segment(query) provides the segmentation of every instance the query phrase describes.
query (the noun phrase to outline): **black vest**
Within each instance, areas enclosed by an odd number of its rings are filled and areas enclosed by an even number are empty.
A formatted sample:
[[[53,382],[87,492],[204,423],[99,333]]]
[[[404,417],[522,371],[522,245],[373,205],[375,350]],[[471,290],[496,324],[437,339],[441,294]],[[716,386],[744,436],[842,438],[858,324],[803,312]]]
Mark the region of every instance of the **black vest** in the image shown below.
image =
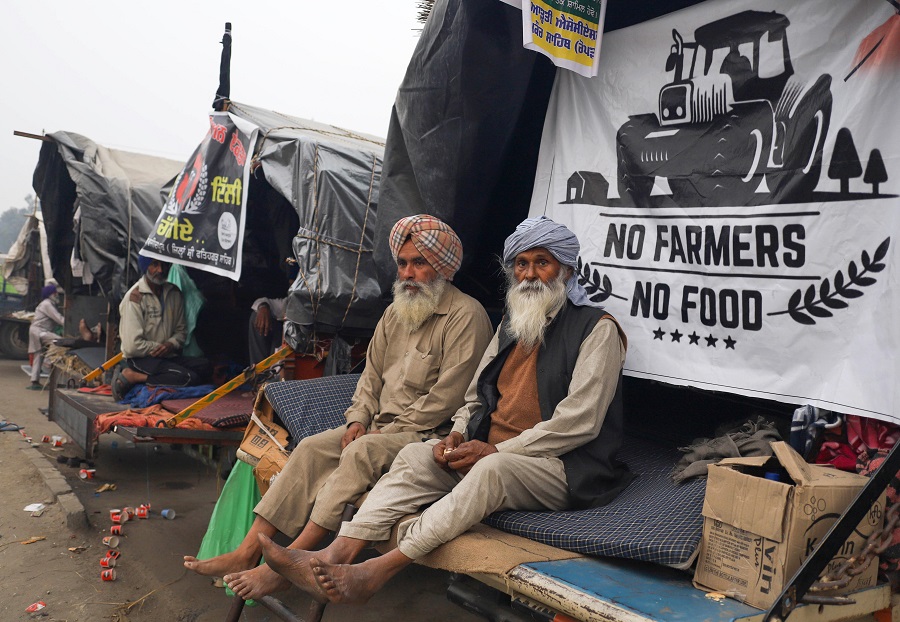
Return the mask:
[[[625,465],[614,458],[622,443],[623,428],[622,377],[620,372],[614,397],[608,408],[600,434],[589,442],[561,456],[566,472],[570,506],[575,509],[603,506],[613,500],[634,478]],[[566,397],[581,344],[601,318],[609,314],[595,307],[577,306],[568,301],[545,331],[544,341],[539,350],[537,364],[538,395],[542,420],[551,418],[559,402]],[[507,322],[505,318],[499,330],[498,354],[482,372],[477,382],[477,391],[482,408],[473,415],[467,430],[469,439],[487,441],[491,420],[490,415],[495,410],[500,396],[496,386],[500,372],[515,342],[506,331]]]

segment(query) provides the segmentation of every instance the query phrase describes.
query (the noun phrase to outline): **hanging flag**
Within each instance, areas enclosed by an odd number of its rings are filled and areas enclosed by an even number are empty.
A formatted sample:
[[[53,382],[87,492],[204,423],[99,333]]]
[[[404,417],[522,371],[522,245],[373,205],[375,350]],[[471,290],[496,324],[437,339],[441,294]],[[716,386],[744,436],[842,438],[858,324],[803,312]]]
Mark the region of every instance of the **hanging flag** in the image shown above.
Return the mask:
[[[548,56],[556,66],[570,70],[580,75],[588,77],[597,75],[599,54],[607,2],[602,0],[522,0],[523,36],[524,47]]]
[[[142,251],[143,255],[169,262],[196,268],[238,280],[241,273],[241,261],[251,157],[258,131],[253,125],[226,112],[219,112],[210,114],[210,131],[194,152],[177,178],[172,190]]]

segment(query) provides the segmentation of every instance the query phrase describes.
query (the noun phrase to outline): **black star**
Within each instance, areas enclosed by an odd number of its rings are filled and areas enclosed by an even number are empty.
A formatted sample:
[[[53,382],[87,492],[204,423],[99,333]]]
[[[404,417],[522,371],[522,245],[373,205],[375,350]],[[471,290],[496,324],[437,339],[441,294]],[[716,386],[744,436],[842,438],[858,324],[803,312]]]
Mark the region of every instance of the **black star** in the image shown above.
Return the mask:
[[[715,338],[710,334],[708,337],[704,338],[705,339],[707,343],[707,347],[711,347],[715,348],[716,347],[716,343],[719,339]]]
[[[696,334],[695,330],[691,335],[688,335],[688,336],[690,340],[690,345],[699,345],[698,341],[699,343],[700,336]]]
[[[653,331],[654,336],[654,340],[659,339],[659,340],[663,340],[663,336],[665,335],[665,332],[660,326],[657,330]]]
[[[680,342],[680,337],[681,339],[682,335],[676,328],[676,331],[670,333],[673,342]]]
[[[723,340],[726,346],[726,349],[735,349],[735,347],[736,341],[729,335]]]

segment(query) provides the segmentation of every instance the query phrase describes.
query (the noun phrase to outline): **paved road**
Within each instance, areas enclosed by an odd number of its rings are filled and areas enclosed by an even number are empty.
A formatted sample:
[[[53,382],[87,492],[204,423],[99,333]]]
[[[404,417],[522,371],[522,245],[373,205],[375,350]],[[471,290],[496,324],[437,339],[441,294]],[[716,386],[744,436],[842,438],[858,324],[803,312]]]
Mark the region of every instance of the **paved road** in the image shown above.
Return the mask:
[[[213,467],[168,446],[130,443],[112,433],[102,436],[94,481],[79,480],[78,469],[56,462],[58,455],[75,456],[77,452],[70,446],[55,450],[45,443],[33,450],[16,431],[0,433],[0,462],[7,488],[0,509],[0,582],[5,597],[0,598],[0,620],[31,620],[24,608],[40,599],[47,603],[44,620],[85,621],[107,619],[136,622],[154,620],[194,622],[223,621],[231,601],[207,579],[182,570],[181,556],[196,553],[223,482]],[[444,594],[448,574],[413,565],[364,607],[330,606],[322,621],[406,620],[472,622],[481,619],[448,602]],[[27,377],[19,369],[19,362],[0,359],[0,417],[23,426],[36,442],[44,435],[59,435],[63,432],[38,411],[48,402],[48,394],[26,391]],[[109,509],[150,500],[154,511],[149,519],[125,524],[116,582],[101,583],[99,561],[105,549],[100,541],[110,528]],[[296,613],[305,614],[310,600],[296,590],[278,596]],[[48,481],[57,498],[40,517],[32,517],[21,509],[28,503],[54,500]],[[276,619],[262,607],[246,608],[242,620],[259,621]],[[164,520],[157,511],[170,507],[178,513],[175,521]],[[43,536],[47,539],[26,546],[17,543],[31,536]],[[94,492],[103,483],[116,483],[114,492]],[[143,597],[139,605],[126,608]]]

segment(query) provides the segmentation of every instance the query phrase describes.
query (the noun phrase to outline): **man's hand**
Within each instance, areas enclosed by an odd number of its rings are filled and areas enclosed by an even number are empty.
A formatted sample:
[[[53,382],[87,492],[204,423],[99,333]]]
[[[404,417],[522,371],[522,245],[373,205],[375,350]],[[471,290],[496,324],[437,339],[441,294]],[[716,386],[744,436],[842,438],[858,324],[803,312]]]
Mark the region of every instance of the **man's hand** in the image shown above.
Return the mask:
[[[366,434],[366,429],[360,422],[353,422],[348,427],[341,440],[341,449],[344,449],[352,442]]]
[[[436,463],[445,470],[449,470],[446,454],[451,452],[464,442],[464,436],[458,432],[451,432],[449,435],[433,446],[433,456]]]
[[[459,444],[452,452],[447,452],[444,456],[448,463],[449,468],[460,473],[465,474],[481,459],[498,451],[495,446],[478,440],[473,440]]]
[[[159,358],[164,357],[173,352],[175,348],[172,343],[167,341],[162,343],[155,347],[149,352],[149,356]]]
[[[129,294],[129,301],[140,305],[142,298],[143,294],[136,288]]]
[[[272,321],[271,312],[268,305],[262,302],[257,308],[255,321],[254,323],[254,327],[261,336],[266,336],[270,333],[272,326]]]

